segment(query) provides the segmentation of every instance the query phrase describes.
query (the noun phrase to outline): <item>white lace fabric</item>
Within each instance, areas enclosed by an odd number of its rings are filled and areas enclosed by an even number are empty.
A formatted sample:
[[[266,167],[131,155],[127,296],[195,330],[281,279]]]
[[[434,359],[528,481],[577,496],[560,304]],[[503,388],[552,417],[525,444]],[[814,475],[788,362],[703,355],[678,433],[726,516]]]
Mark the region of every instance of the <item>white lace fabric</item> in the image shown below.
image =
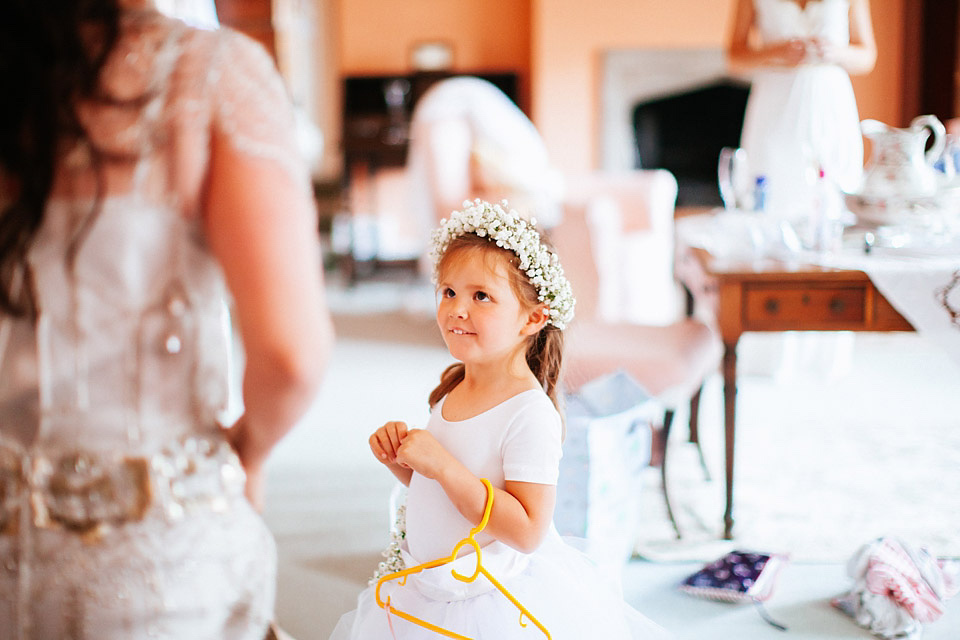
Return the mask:
[[[0,318],[0,621],[0,640],[35,638],[261,638],[272,615],[275,551],[268,530],[226,477],[240,471],[235,457],[214,460],[207,475],[188,478],[202,499],[179,511],[177,500],[159,498],[154,472],[171,459],[162,452],[221,436],[215,420],[226,405],[228,373],[227,294],[221,270],[206,246],[200,212],[212,136],[221,136],[240,153],[283,167],[294,189],[309,190],[309,174],[297,148],[292,107],[270,57],[261,47],[237,32],[193,30],[148,8],[124,12],[120,39],[102,74],[103,93],[112,100],[83,103],[78,110],[91,142],[106,158],[99,209],[91,215],[97,183],[86,144],[64,148],[44,221],[28,255],[38,313],[36,324]],[[105,510],[113,485],[81,485],[98,464],[107,470],[117,461],[133,460],[147,469],[145,513],[85,528],[41,519],[36,508],[60,490],[61,506],[85,523]],[[196,460],[179,453],[185,469]]]

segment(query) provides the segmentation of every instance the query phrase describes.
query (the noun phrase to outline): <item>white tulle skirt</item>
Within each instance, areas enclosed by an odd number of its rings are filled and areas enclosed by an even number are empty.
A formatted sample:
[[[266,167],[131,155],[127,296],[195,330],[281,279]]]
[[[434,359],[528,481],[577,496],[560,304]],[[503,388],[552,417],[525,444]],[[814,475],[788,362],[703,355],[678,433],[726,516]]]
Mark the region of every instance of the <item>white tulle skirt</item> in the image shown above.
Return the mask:
[[[624,602],[619,584],[608,576],[585,555],[552,532],[536,552],[526,557],[521,568],[513,561],[503,566],[486,547],[482,555],[484,567],[544,625],[554,640],[583,640],[591,637],[609,640],[652,640],[671,637],[665,630]],[[450,564],[412,575],[403,587],[396,581],[385,583],[381,590],[381,599],[389,598],[393,607],[456,633],[478,640],[519,640],[545,637],[541,630],[525,618],[521,627],[519,610],[481,575],[468,588],[450,578]],[[444,637],[378,607],[374,585],[360,593],[357,609],[343,615],[331,636],[331,640],[434,640]],[[470,556],[458,558],[457,565],[466,560],[462,573],[471,574],[477,563]]]

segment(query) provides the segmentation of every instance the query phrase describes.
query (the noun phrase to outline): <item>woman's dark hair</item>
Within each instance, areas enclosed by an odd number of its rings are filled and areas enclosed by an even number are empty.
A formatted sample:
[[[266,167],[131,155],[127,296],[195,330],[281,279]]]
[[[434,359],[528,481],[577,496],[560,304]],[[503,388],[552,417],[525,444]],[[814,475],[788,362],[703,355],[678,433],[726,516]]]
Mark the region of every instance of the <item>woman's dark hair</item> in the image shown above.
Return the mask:
[[[467,233],[452,240],[439,260],[438,271],[442,272],[450,262],[468,251],[481,251],[500,256],[509,266],[507,271],[511,287],[523,306],[531,309],[540,304],[537,290],[520,268],[518,259],[512,251],[497,246],[495,242],[486,237],[482,238],[472,233]],[[558,396],[558,388],[563,356],[563,331],[548,323],[539,332],[527,338],[526,362],[557,409],[562,412]],[[465,369],[461,362],[450,366],[442,373],[440,383],[429,395],[429,406],[434,406],[464,379]]]
[[[6,192],[0,199],[0,312],[22,315],[32,311],[29,293],[19,295],[12,290],[18,273],[25,274],[27,252],[42,222],[44,210],[52,188],[56,162],[65,142],[89,139],[75,111],[78,101],[97,98],[100,73],[118,38],[120,9],[116,0],[4,0],[4,16],[0,23],[0,128],[0,189]],[[92,167],[97,170],[102,163],[102,156],[91,147]],[[99,203],[102,187],[100,183],[95,201]]]

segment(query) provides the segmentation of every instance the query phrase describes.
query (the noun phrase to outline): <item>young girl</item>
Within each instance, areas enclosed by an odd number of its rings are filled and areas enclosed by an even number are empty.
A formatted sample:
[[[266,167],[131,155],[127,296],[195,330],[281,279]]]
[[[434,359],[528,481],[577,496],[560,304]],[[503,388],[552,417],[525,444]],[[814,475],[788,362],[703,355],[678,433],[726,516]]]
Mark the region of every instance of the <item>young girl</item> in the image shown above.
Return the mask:
[[[447,556],[481,519],[488,494],[481,478],[491,481],[495,496],[488,525],[477,537],[484,566],[559,640],[660,638],[665,632],[624,603],[616,585],[609,583],[586,557],[563,542],[552,525],[563,425],[556,405],[564,328],[573,316],[574,299],[555,254],[544,246],[536,229],[515,212],[477,200],[441,223],[434,235],[435,274],[438,294],[437,322],[451,355],[460,362],[447,368],[429,399],[433,411],[426,429],[410,429],[402,422],[388,422],[370,437],[371,452],[407,487],[406,532],[399,549],[406,568]],[[482,576],[470,584],[453,579],[449,564],[410,575],[402,587],[396,580],[384,583],[380,595],[396,609],[470,638],[497,640],[544,637],[528,619],[520,626],[518,610]],[[440,636],[378,607],[373,585],[359,596],[357,609],[342,617],[331,640],[432,639]],[[471,575],[477,562],[472,552],[455,563],[462,575]]]

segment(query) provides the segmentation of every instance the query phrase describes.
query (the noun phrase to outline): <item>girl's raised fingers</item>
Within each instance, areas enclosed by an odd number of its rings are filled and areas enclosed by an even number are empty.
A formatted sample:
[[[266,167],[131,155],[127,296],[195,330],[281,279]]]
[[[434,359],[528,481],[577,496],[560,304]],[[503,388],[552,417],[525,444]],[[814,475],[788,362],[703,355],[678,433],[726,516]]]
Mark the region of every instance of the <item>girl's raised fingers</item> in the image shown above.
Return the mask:
[[[399,448],[401,443],[407,432],[406,425],[401,422],[391,422],[384,426],[383,432],[384,430],[389,440],[390,445],[394,456]]]
[[[378,459],[387,460],[395,456],[395,450],[386,448],[384,447],[385,442],[389,448],[389,439],[382,433],[382,429],[377,431],[369,437],[369,442],[371,450]]]

